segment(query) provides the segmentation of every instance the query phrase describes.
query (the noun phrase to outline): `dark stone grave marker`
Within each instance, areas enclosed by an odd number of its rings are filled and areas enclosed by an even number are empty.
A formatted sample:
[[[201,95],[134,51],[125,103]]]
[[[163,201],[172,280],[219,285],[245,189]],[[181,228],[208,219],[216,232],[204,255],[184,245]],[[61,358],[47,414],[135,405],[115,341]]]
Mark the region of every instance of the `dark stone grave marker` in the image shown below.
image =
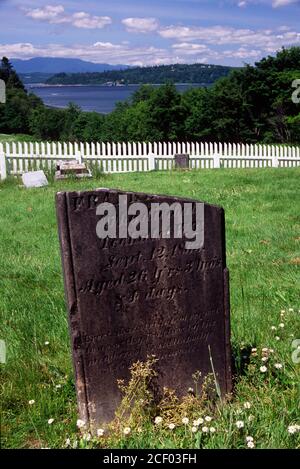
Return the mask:
[[[177,154],[174,156],[175,162],[175,168],[178,169],[189,169],[190,156],[187,154]]]
[[[115,410],[121,400],[116,380],[129,378],[129,367],[139,360],[144,362],[149,354],[158,357],[158,386],[172,388],[180,396],[187,394],[188,388],[193,387],[192,375],[197,371],[201,371],[203,377],[212,372],[212,364],[223,396],[231,390],[231,365],[229,310],[229,284],[225,253],[225,232],[224,211],[220,207],[204,204],[204,245],[199,249],[186,249],[185,238],[177,239],[173,236],[169,239],[140,239],[125,238],[111,239],[101,239],[97,236],[96,227],[100,218],[95,209],[102,203],[110,203],[114,205],[118,217],[120,194],[127,195],[127,207],[136,202],[144,203],[149,210],[152,203],[180,204],[197,202],[175,197],[122,192],[108,189],[99,189],[91,192],[62,192],[57,194],[56,201],[68,312],[80,418],[88,423],[92,430],[113,419]]]

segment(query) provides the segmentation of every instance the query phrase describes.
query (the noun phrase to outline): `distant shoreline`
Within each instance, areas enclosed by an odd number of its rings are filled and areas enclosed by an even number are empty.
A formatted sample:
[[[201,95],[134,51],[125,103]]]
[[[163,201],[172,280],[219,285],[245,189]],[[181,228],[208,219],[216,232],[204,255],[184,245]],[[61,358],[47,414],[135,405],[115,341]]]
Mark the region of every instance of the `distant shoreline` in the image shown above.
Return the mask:
[[[87,87],[91,86],[96,87],[119,88],[134,86],[141,86],[145,85],[152,86],[161,86],[166,83],[132,83],[124,85],[118,85],[96,84],[56,84],[34,83],[24,83],[27,88],[46,88],[55,87],[59,88],[76,87]],[[202,87],[211,85],[211,83],[200,83],[188,82],[184,83],[180,82],[181,83],[174,83],[174,85],[179,86],[197,86]]]

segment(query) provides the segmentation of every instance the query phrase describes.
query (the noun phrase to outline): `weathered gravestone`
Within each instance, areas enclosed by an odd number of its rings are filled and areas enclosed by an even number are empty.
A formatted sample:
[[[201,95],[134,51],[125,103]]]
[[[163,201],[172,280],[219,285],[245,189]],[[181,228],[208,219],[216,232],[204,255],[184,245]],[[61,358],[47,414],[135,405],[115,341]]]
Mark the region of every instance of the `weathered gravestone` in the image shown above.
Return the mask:
[[[189,169],[190,156],[187,154],[177,154],[174,156],[175,162],[175,168],[180,169]]]
[[[41,170],[37,171],[33,171],[25,173],[22,176],[22,181],[25,187],[28,188],[36,188],[46,186],[48,185],[48,182],[44,172]]]
[[[92,177],[91,172],[86,166],[84,163],[80,163],[76,160],[72,160],[68,161],[58,161],[56,170],[57,168],[55,175],[55,179],[57,180],[66,179],[70,177],[71,176],[78,178],[88,177]]]
[[[65,285],[68,308],[80,418],[89,423],[92,429],[112,419],[120,398],[116,380],[129,378],[129,367],[138,360],[145,361],[148,355],[155,355],[158,359],[159,374],[158,385],[174,389],[179,396],[186,395],[189,387],[193,387],[192,375],[197,371],[201,371],[203,377],[212,371],[212,364],[223,395],[231,390],[229,307],[229,285],[225,254],[225,229],[223,208],[202,203],[202,226],[205,244],[199,249],[187,249],[186,238],[176,240],[172,231],[170,239],[151,239],[134,239],[126,237],[126,233],[117,231],[118,239],[100,239],[95,231],[98,223],[102,218],[95,212],[101,203],[110,203],[116,208],[117,223],[124,220],[119,217],[120,195],[127,196],[126,209],[136,202],[142,202],[149,210],[149,223],[152,203],[179,204],[182,208],[185,203],[192,203],[194,209],[195,201],[173,197],[121,192],[107,189],[101,189],[91,192],[58,192],[56,200]]]

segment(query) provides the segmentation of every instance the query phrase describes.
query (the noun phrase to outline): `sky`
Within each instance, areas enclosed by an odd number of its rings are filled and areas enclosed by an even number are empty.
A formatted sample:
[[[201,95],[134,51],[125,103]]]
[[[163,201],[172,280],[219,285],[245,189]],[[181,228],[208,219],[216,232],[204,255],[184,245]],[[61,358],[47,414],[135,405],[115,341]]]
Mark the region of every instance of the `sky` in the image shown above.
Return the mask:
[[[268,55],[272,55],[283,46],[300,45],[300,0],[122,0],[46,1],[26,0],[0,0],[0,56],[25,59],[36,57],[53,57],[78,58],[98,63],[122,64],[142,66],[176,63],[203,63],[239,66],[245,63],[253,63]]]

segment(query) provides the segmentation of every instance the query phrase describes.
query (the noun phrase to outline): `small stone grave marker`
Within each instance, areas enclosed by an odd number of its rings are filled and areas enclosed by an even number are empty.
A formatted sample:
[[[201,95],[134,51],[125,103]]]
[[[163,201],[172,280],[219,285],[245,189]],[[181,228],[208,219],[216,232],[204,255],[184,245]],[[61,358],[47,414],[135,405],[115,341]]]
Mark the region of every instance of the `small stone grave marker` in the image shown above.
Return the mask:
[[[71,176],[75,176],[76,178],[91,177],[92,177],[91,172],[91,171],[87,169],[86,165],[84,163],[80,163],[76,160],[72,160],[68,161],[59,161],[57,164],[57,170],[55,174],[55,179],[58,180],[65,179]]]
[[[45,186],[49,185],[46,177],[44,171],[40,170],[39,171],[35,171],[24,173],[22,176],[22,181],[25,187],[28,188],[36,188]]]
[[[190,157],[188,154],[177,154],[174,156],[175,162],[175,168],[178,169],[189,169]]]

